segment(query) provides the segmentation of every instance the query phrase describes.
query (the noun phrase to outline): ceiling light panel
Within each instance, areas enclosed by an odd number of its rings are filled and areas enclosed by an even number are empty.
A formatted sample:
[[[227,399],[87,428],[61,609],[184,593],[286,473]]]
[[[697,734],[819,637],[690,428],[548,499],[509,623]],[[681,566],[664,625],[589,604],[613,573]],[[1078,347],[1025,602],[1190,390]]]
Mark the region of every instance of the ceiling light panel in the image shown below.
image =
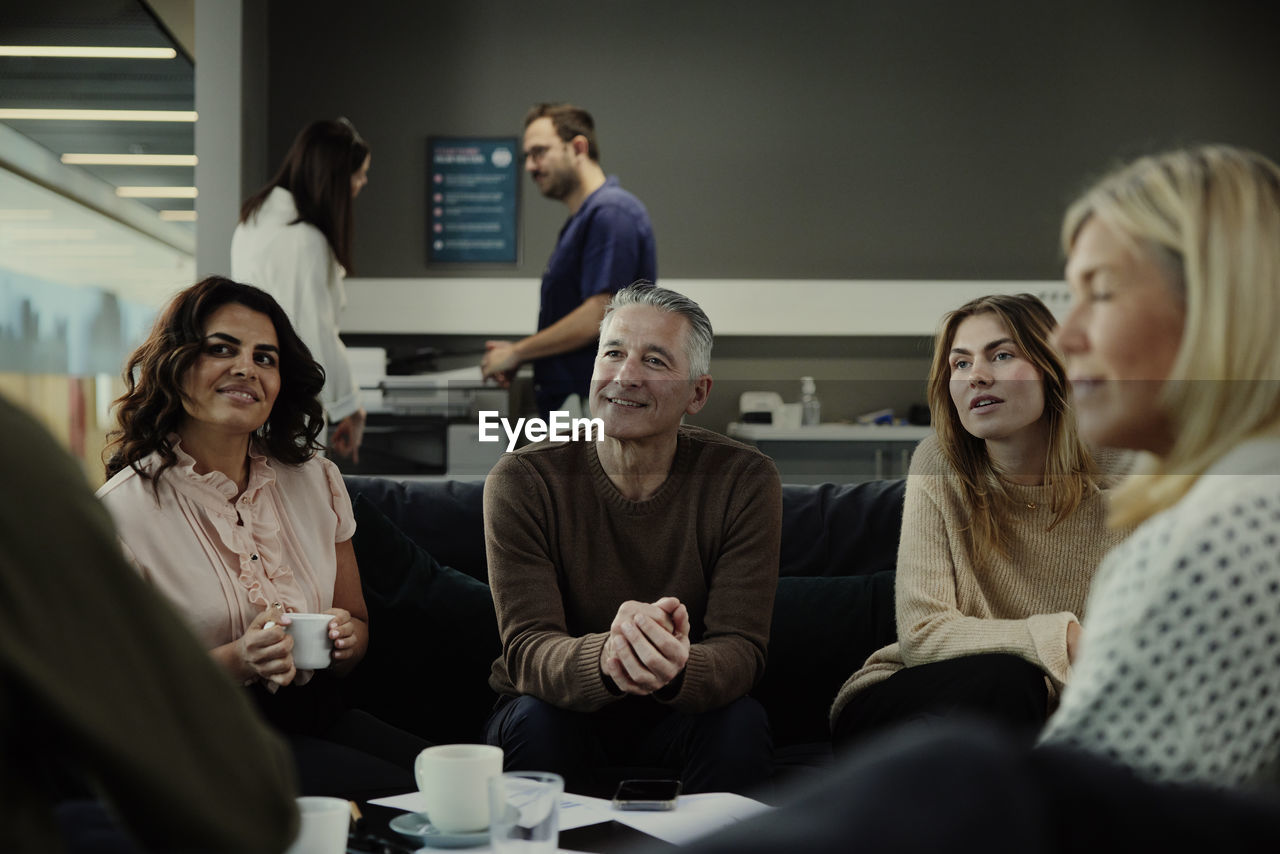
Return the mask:
[[[157,122],[183,122],[194,123],[198,117],[195,111],[166,110],[82,109],[0,108],[0,120],[17,120],[104,121]]]
[[[133,198],[138,199],[149,198],[156,199],[160,198],[169,199],[193,199],[197,197],[197,188],[177,186],[170,187],[156,186],[118,186],[116,190],[116,196],[123,198]]]
[[[193,167],[197,165],[197,157],[193,154],[120,154],[66,153],[61,156],[61,162],[71,165],[149,166],[180,166]]]
[[[0,45],[0,56],[20,57],[56,58],[129,59],[174,59],[178,54],[174,48],[154,47],[56,46],[45,45],[27,46],[11,45]]]

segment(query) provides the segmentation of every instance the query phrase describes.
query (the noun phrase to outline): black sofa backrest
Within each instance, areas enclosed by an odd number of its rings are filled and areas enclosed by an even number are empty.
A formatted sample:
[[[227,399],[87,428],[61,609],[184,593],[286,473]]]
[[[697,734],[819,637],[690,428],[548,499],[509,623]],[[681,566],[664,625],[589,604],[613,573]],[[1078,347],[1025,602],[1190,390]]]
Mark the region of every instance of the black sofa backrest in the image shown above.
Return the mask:
[[[483,483],[453,481],[397,481],[376,477],[346,476],[346,483],[361,521],[354,540],[372,624],[369,654],[350,679],[343,680],[349,702],[398,726],[436,741],[481,740],[483,723],[496,698],[487,683],[491,662],[502,652],[487,582],[482,512]],[[753,693],[767,708],[777,746],[823,742],[828,738],[827,709],[839,686],[876,649],[894,640],[893,583],[905,481],[889,480],[852,485],[784,486],[780,575],[771,630],[768,665]],[[433,558],[453,570],[436,567]]]
[[[867,575],[895,568],[905,483],[904,479],[872,481],[854,485],[783,485],[782,539],[779,571],[781,576],[828,576]],[[387,478],[349,475],[344,478],[352,498],[364,493],[393,523],[440,562],[487,583],[482,511],[483,481],[398,481]]]
[[[852,485],[784,485],[782,531],[779,576],[829,576],[868,575],[895,568],[905,491],[905,479],[870,481]]]
[[[362,493],[392,522],[411,539],[441,563],[487,583],[487,564],[484,541],[482,507],[483,481],[397,481],[390,478],[346,475],[344,479],[352,500]]]

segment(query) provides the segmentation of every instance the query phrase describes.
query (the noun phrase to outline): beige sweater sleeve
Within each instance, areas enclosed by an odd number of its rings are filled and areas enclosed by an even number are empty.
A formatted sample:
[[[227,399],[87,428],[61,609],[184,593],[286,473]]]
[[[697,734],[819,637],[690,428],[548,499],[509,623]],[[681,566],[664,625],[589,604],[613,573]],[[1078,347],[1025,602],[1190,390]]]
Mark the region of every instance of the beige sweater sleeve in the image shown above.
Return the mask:
[[[1066,628],[1077,617],[1069,611],[1035,614],[1024,619],[998,619],[961,611],[959,589],[963,583],[983,588],[1003,584],[1017,585],[1017,566],[995,554],[979,556],[972,567],[956,560],[955,554],[966,545],[955,541],[964,536],[965,519],[946,503],[944,476],[921,472],[909,477],[898,558],[895,592],[897,624],[902,658],[907,667],[981,653],[1012,653],[1044,668],[1058,688],[1067,680],[1069,667],[1066,649]]]

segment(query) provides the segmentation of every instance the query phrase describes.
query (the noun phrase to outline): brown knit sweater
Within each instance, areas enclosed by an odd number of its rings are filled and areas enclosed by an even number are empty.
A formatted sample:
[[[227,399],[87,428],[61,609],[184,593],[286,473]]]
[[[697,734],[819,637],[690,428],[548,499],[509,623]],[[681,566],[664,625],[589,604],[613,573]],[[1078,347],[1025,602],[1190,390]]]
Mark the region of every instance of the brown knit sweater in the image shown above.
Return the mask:
[[[1005,484],[1010,495],[1019,505],[1012,515],[1009,558],[993,552],[974,556],[971,544],[968,507],[959,481],[933,435],[918,445],[910,466],[898,556],[895,595],[898,642],[876,651],[840,690],[830,711],[833,725],[852,696],[906,667],[982,653],[1011,653],[1041,667],[1049,678],[1053,699],[1067,680],[1070,669],[1066,645],[1067,624],[1082,615],[1091,580],[1103,556],[1128,533],[1106,528],[1106,503],[1103,491],[1085,499],[1073,514],[1049,531],[1053,518],[1048,487]],[[1107,453],[1098,455],[1100,467],[1111,476],[1122,471],[1129,461],[1126,455]]]
[[[781,516],[781,489],[775,464],[760,452],[701,428],[681,427],[671,473],[655,495],[639,503],[623,498],[602,469],[594,442],[538,443],[504,455],[487,478],[484,494],[484,516],[489,574],[504,654],[494,662],[489,685],[501,695],[529,694],[566,709],[590,712],[619,699],[599,669],[600,654],[619,605],[626,600],[652,602],[664,596],[677,596],[689,609],[692,645],[683,677],[674,696],[657,698],[681,711],[695,713],[722,706],[748,693],[763,672],[777,578]]]

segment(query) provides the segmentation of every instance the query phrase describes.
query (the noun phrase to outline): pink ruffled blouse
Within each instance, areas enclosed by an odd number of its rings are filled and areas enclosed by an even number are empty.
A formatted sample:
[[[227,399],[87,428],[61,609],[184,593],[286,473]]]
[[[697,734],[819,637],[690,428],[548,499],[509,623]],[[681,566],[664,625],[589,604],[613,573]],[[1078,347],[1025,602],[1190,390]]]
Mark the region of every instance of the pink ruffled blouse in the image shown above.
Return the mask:
[[[296,468],[271,461],[255,448],[251,450],[248,487],[237,500],[235,482],[221,473],[196,474],[194,459],[181,449],[177,436],[171,436],[178,462],[161,474],[158,504],[150,481],[126,467],[96,492],[113,517],[126,553],[144,577],[179,607],[208,649],[240,638],[255,617],[271,603],[278,602],[291,612],[318,612],[332,607],[337,568],[335,544],[350,539],[356,530],[351,501],[336,465],[318,456]],[[144,459],[141,467],[148,472],[159,466],[157,454]]]

